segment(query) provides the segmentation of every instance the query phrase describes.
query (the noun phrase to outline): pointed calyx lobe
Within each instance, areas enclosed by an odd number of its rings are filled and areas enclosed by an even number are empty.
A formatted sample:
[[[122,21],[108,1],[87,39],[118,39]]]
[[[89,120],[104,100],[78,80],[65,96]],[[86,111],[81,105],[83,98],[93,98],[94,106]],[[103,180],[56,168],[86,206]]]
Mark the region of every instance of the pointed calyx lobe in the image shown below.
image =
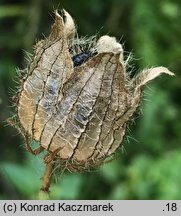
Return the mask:
[[[115,37],[103,36],[95,43],[94,48],[86,45],[82,47],[77,40],[77,55],[71,56],[70,48],[74,42],[74,36],[76,31],[73,19],[65,10],[62,17],[55,11],[55,20],[48,38],[37,43],[35,47],[35,53],[34,58],[29,67],[29,70],[20,92],[18,107],[18,118],[24,130],[33,139],[39,142],[42,147],[50,152],[54,152],[58,149],[56,157],[59,159],[62,166],[66,165],[69,169],[76,170],[87,169],[90,167],[98,165],[109,156],[113,154],[117,148],[121,145],[125,132],[127,122],[134,113],[140,103],[142,87],[148,82],[160,75],[162,73],[173,75],[168,69],[161,67],[148,69],[143,71],[131,80],[126,80],[126,74],[123,56],[123,50],[121,44],[117,42]],[[84,47],[89,47],[89,50],[85,50]]]

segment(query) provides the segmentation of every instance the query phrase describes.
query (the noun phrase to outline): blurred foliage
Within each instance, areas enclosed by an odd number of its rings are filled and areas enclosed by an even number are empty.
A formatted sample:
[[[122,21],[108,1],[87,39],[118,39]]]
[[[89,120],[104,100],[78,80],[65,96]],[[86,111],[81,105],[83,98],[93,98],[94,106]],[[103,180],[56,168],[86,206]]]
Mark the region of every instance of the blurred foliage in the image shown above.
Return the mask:
[[[41,156],[35,157],[26,152],[22,141],[16,130],[6,125],[5,121],[13,112],[11,98],[14,94],[17,67],[22,68],[26,66],[25,51],[32,52],[32,46],[36,40],[42,38],[42,33],[48,34],[53,19],[52,10],[56,8],[64,8],[70,12],[77,22],[79,35],[109,34],[117,37],[124,44],[125,54],[133,53],[131,72],[132,76],[137,69],[151,66],[164,65],[176,74],[175,78],[164,76],[156,80],[145,89],[143,98],[145,99],[140,110],[141,115],[136,115],[129,127],[124,143],[124,147],[120,148],[118,159],[106,164],[99,169],[86,173],[71,173],[67,172],[62,175],[58,172],[51,189],[51,199],[181,199],[181,104],[180,96],[181,84],[181,77],[180,73],[181,63],[181,15],[180,10],[181,4],[180,0],[164,0],[158,1],[146,0],[91,0],[87,1],[81,0],[74,1],[68,0],[57,1],[37,0],[0,0],[0,143],[1,147],[0,156],[0,199],[35,199],[40,185],[40,179],[44,168],[41,160]]]

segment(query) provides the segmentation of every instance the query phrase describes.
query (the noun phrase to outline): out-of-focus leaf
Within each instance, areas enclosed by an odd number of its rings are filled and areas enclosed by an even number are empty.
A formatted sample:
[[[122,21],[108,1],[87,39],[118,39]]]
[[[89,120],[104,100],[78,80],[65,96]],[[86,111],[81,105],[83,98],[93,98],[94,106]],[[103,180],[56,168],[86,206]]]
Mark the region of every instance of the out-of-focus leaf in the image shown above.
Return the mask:
[[[5,163],[1,165],[1,171],[5,176],[9,182],[10,183],[19,191],[26,197],[33,197],[40,187],[40,182],[38,176],[36,179],[35,176],[36,176],[32,169],[30,169],[27,167]]]
[[[108,199],[119,200],[129,199],[129,193],[130,193],[129,189],[129,185],[125,182],[121,183],[117,184],[119,185],[114,186],[112,191],[111,192],[111,193],[108,198]]]
[[[23,6],[17,5],[10,5],[6,6],[0,6],[0,19],[8,17],[16,16],[25,15],[27,13],[27,9]]]
[[[82,183],[82,179],[80,175],[76,174],[73,174],[69,175],[63,175],[61,179],[59,179],[59,183],[55,184],[51,187],[51,198],[54,199],[76,199],[80,193],[80,188]]]
[[[120,162],[121,161],[115,160],[114,160],[109,163],[105,164],[101,167],[100,171],[104,179],[105,179],[111,183],[114,184],[115,181],[120,177],[120,173],[124,173],[124,168]]]
[[[167,16],[171,18],[176,18],[179,14],[180,13],[178,5],[174,2],[164,1],[166,2],[162,2],[161,7],[163,13]]]

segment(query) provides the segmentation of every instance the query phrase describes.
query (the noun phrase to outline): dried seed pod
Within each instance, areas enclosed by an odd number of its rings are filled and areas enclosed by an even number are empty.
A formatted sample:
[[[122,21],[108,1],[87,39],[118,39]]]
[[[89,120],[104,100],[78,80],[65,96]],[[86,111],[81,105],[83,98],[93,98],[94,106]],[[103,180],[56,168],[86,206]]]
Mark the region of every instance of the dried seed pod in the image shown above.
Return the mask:
[[[125,133],[126,125],[130,118],[135,112],[140,103],[142,88],[146,83],[163,73],[174,75],[169,70],[163,67],[158,67],[144,70],[131,80],[127,79],[123,57],[123,50],[121,44],[117,42],[115,38],[106,35],[101,37],[97,42],[94,47],[86,46],[90,49],[86,51],[80,47],[81,52],[73,56],[70,51],[71,44],[74,42],[75,27],[74,22],[70,15],[65,11],[62,18],[56,10],[55,15],[55,20],[50,34],[48,38],[37,43],[35,47],[35,52],[34,57],[28,68],[28,72],[18,96],[17,115],[25,136],[27,135],[40,143],[41,148],[46,149],[50,154],[45,161],[50,161],[55,158],[61,165],[73,170],[82,170],[97,166],[103,162],[108,156],[112,155],[121,144]],[[89,55],[85,60],[82,53],[89,53]],[[75,68],[74,58],[78,61]]]

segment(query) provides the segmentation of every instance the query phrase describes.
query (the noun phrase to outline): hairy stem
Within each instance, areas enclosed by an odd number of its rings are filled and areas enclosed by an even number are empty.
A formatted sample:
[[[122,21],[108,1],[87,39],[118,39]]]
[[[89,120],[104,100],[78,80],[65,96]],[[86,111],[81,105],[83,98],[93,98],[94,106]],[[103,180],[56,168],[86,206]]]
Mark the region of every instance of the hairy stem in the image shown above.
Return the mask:
[[[38,196],[38,199],[49,199],[49,195],[50,191],[49,190],[52,178],[53,171],[54,167],[54,163],[53,161],[46,164],[44,175],[43,173],[41,188]]]

